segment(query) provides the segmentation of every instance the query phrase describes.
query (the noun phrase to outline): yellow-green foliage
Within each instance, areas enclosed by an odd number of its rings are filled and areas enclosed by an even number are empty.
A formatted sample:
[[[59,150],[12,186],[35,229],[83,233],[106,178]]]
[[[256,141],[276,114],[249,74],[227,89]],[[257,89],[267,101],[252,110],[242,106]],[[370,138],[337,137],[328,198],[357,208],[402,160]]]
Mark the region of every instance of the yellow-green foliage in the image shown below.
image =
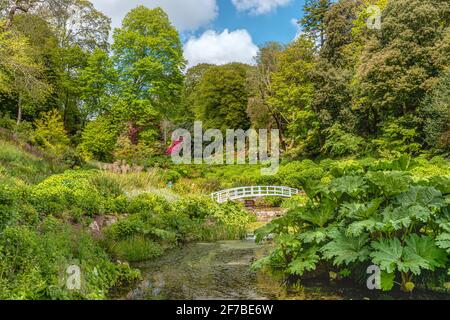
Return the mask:
[[[37,144],[46,151],[48,151],[52,154],[58,157],[62,157],[62,156],[69,148],[70,141],[65,130],[63,121],[61,115],[55,110],[42,114],[41,118],[35,121],[35,130],[33,135],[34,141]]]
[[[42,212],[48,214],[57,214],[74,208],[81,209],[84,214],[91,215],[97,214],[103,212],[103,207],[102,198],[95,186],[90,182],[91,172],[87,171],[66,171],[64,174],[56,175],[50,177],[32,188],[32,203]]]

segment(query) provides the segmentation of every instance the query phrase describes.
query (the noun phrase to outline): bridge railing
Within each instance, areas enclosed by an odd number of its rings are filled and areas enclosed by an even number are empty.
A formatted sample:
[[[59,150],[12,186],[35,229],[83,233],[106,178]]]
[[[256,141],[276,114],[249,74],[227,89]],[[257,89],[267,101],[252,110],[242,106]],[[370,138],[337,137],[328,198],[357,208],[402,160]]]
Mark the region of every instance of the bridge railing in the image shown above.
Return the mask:
[[[273,196],[289,198],[301,192],[297,189],[288,187],[280,186],[251,186],[249,187],[241,187],[230,189],[224,190],[211,194],[211,198],[220,203],[225,202],[229,200],[234,200],[241,199],[258,197]]]

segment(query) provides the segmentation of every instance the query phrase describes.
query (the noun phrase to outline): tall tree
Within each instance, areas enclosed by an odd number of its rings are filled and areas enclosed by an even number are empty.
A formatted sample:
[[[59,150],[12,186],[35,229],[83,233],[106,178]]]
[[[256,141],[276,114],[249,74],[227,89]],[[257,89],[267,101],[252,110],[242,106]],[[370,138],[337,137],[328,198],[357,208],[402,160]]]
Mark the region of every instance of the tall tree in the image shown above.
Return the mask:
[[[369,124],[368,131],[376,134],[381,123],[392,117],[399,117],[414,114],[426,95],[434,85],[447,64],[450,51],[450,42],[448,42],[450,9],[446,0],[398,0],[389,2],[383,14],[382,32],[373,32],[371,38],[366,43],[354,81],[356,85],[357,94],[355,98],[355,106],[363,117],[361,121],[365,124]]]
[[[116,111],[123,116],[124,120],[133,122],[134,130],[141,131],[151,127],[153,133],[163,118],[170,118],[177,109],[180,103],[184,77],[183,73],[185,66],[182,45],[177,30],[170,22],[166,13],[161,8],[151,9],[141,6],[129,12],[124,19],[121,28],[115,30],[114,34],[113,55],[113,60],[119,75],[118,85],[123,102],[117,105]]]
[[[326,36],[326,40],[320,51],[317,67],[313,72],[313,77],[315,86],[314,101],[314,109],[317,109],[322,129],[333,126],[337,122],[341,122],[346,130],[353,131],[356,127],[354,116],[351,110],[351,105],[352,99],[351,95],[350,84],[354,74],[354,67],[355,63],[351,46],[353,42],[352,32],[359,7],[358,3],[352,0],[341,0],[333,4],[325,14],[324,25],[324,31]]]
[[[304,16],[301,20],[300,23],[303,27],[304,32],[313,39],[318,42],[320,47],[324,44],[325,40],[325,21],[324,23],[326,13],[331,5],[332,0],[306,0],[304,8]]]
[[[87,0],[49,0],[41,2],[43,3],[36,9],[37,13],[43,17],[53,25],[56,31],[60,44],[60,48],[67,48],[73,46],[79,46],[85,51],[92,51],[97,48],[107,50],[108,46],[111,19],[101,12],[97,10],[91,2]]]
[[[269,104],[269,99],[274,96],[273,81],[273,74],[278,71],[279,66],[278,59],[278,55],[285,49],[282,45],[276,42],[270,42],[261,47],[256,59],[256,67],[251,70],[249,79],[251,94],[247,111],[254,127],[267,128],[277,127],[280,130],[281,142],[282,147],[285,148],[285,129],[286,122],[281,112],[273,105]]]
[[[28,13],[40,5],[45,1],[41,0],[0,0],[0,16],[5,16],[6,22],[4,27],[8,28],[12,27],[15,18],[17,14],[24,13]]]
[[[183,96],[181,108],[178,113],[179,113],[175,119],[178,124],[187,127],[192,126],[195,119],[195,112],[194,108],[195,102],[195,94],[200,83],[205,73],[209,68],[214,66],[210,64],[199,64],[187,70],[183,88]]]
[[[272,74],[274,95],[269,99],[269,103],[272,107],[280,112],[282,117],[286,121],[287,135],[290,147],[296,146],[298,152],[305,154],[313,153],[321,142],[321,135],[320,128],[317,117],[317,111],[313,109],[313,101],[314,85],[310,74],[315,67],[315,58],[314,45],[307,37],[300,37],[293,42],[283,51],[278,56],[278,70]]]
[[[115,88],[116,88],[118,75],[107,52],[97,49],[88,57],[86,67],[81,71],[78,79],[82,104],[81,108],[84,118],[95,117],[103,113],[110,111]]]
[[[23,114],[23,110],[33,104],[43,101],[50,92],[51,88],[46,81],[44,77],[43,67],[40,63],[36,62],[32,49],[27,39],[21,34],[12,30],[4,28],[0,23],[0,90],[10,96],[16,101],[17,109],[17,123],[20,124]]]
[[[204,74],[195,92],[195,104],[194,106],[197,119],[204,121],[204,128],[231,129],[247,129],[251,126],[246,112],[249,94],[247,83],[247,77],[250,66],[238,63],[226,64],[228,65],[210,67]]]

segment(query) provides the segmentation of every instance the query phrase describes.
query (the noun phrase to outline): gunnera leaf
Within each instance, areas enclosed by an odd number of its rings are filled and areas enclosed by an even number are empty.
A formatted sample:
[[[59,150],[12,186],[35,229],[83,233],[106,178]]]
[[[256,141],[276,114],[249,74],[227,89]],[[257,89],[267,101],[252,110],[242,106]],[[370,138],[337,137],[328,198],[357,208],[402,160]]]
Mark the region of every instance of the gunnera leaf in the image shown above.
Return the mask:
[[[366,219],[374,215],[379,208],[383,201],[383,198],[377,198],[368,203],[346,203],[341,206],[340,211],[341,215],[351,219],[362,220]]]
[[[402,263],[403,248],[401,242],[397,237],[392,239],[381,239],[372,243],[372,247],[375,251],[370,254],[372,258],[372,262],[380,267],[380,269],[385,271],[389,273],[393,273],[396,271],[398,264]]]
[[[323,227],[335,217],[336,203],[329,199],[323,199],[319,206],[315,206],[305,207],[303,211],[300,211],[299,218],[314,225],[314,226]]]
[[[426,207],[434,207],[439,208],[444,207],[445,203],[441,192],[432,187],[418,186],[412,186],[408,191],[397,196],[395,202],[403,206],[413,206],[420,205]]]
[[[329,186],[329,191],[336,194],[340,197],[344,193],[348,195],[353,198],[357,198],[360,195],[365,193],[368,187],[364,178],[357,176],[346,176],[340,178],[334,179]]]
[[[350,236],[357,237],[361,235],[366,232],[372,233],[383,228],[384,224],[382,223],[382,219],[377,217],[373,217],[366,220],[360,221],[355,222],[349,225],[346,231],[346,234]]]
[[[395,273],[389,273],[385,271],[382,271],[381,274],[381,289],[386,292],[389,291],[391,291],[394,286],[395,280]]]
[[[445,232],[436,237],[436,243],[439,248],[446,250],[447,253],[450,254],[450,233]]]
[[[288,271],[290,274],[302,276],[306,271],[311,271],[316,269],[316,266],[320,259],[319,255],[317,253],[317,247],[313,247],[303,251],[299,254],[295,260],[290,263],[288,267]]]
[[[420,268],[434,271],[436,268],[445,267],[447,260],[447,254],[445,250],[437,247],[433,238],[429,236],[421,236],[414,234],[407,238],[404,254],[405,267],[409,268],[414,274],[420,274]]]
[[[381,192],[383,194],[387,196],[395,196],[399,194],[408,190],[409,184],[411,178],[403,172],[397,171],[380,171],[378,172],[369,172],[367,175],[368,180],[374,184]]]
[[[328,230],[325,228],[318,228],[315,230],[303,232],[298,235],[298,237],[303,243],[307,244],[311,243],[315,243],[319,244],[327,240],[329,236],[328,234]]]
[[[333,240],[321,248],[320,252],[321,251],[326,259],[333,260],[335,265],[339,266],[343,264],[349,264],[357,261],[362,262],[366,260],[369,256],[369,247],[367,246],[369,239],[368,235],[365,234],[358,237],[354,237],[348,236],[341,232],[334,234],[333,236]]]

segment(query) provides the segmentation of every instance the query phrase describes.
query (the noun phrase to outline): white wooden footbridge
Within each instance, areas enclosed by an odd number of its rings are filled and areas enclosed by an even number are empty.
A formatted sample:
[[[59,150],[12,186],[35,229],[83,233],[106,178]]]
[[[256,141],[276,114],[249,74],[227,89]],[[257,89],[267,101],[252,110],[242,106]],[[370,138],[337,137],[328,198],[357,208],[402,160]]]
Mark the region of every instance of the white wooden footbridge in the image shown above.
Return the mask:
[[[211,198],[219,203],[223,203],[229,200],[247,199],[272,196],[277,197],[289,198],[300,193],[298,189],[288,187],[280,186],[250,186],[248,187],[242,187],[224,190],[216,192],[211,194]]]

